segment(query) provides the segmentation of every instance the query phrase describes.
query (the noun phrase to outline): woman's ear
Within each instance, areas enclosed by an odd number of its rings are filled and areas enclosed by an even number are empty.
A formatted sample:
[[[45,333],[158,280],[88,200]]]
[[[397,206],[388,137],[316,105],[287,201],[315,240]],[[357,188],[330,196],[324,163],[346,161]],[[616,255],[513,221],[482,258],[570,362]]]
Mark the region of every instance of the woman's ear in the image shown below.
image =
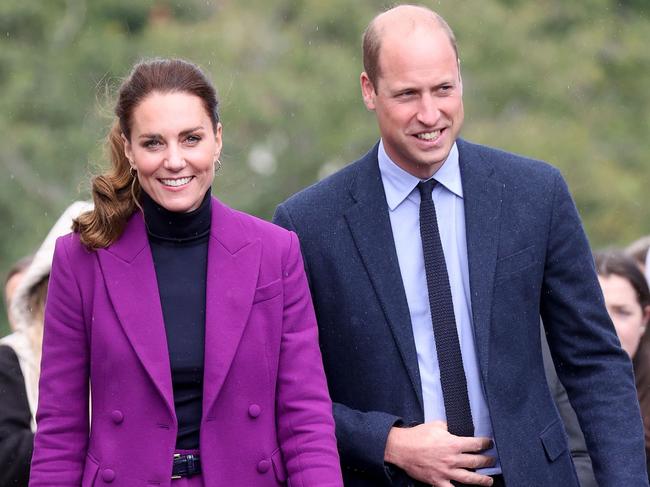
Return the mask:
[[[222,147],[222,129],[223,131],[222,124],[218,121],[215,131],[215,144],[216,142],[215,159],[219,160],[220,156]]]
[[[129,161],[131,167],[135,169],[133,161],[133,154],[132,147],[130,142],[122,132],[121,137],[123,142],[124,148],[124,152],[126,157]]]

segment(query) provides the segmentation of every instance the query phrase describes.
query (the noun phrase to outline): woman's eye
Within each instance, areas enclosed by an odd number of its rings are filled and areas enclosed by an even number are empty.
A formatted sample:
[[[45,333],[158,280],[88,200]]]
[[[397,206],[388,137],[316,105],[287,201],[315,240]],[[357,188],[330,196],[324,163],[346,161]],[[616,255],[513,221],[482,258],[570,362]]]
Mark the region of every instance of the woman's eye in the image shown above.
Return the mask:
[[[162,145],[162,143],[160,140],[156,139],[151,139],[144,142],[143,145],[146,148],[156,148]]]
[[[186,143],[188,143],[190,145],[196,145],[201,139],[201,137],[197,135],[189,135],[186,139]]]

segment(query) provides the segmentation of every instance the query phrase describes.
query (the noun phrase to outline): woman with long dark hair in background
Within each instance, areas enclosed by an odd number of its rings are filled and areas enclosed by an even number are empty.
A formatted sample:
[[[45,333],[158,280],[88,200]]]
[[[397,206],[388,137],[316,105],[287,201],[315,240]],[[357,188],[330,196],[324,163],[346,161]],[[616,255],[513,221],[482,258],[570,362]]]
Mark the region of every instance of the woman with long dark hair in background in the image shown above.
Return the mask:
[[[650,321],[650,290],[643,274],[633,259],[620,251],[613,250],[595,253],[596,268],[608,311],[613,322],[622,347],[632,359],[635,376],[635,380],[645,431],[646,457],[650,460],[650,332],[648,328]]]

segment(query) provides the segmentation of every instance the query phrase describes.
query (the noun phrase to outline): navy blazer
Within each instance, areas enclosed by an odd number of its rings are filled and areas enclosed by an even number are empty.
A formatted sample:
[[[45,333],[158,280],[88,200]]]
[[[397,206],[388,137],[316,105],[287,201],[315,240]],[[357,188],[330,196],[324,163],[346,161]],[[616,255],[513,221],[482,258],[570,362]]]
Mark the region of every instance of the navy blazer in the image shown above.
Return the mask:
[[[648,486],[645,463],[644,438],[630,360],[622,349],[606,311],[586,236],[570,193],[558,170],[543,163],[458,139],[460,169],[464,193],[472,314],[478,359],[505,481],[510,486],[578,486],[567,444],[567,437],[546,383],[540,342],[539,319],[543,319],[554,361],[563,365],[558,369],[584,432],[598,481],[601,486]],[[404,475],[392,477],[383,460],[386,437],[392,425],[423,422],[421,382],[406,297],[401,278],[375,147],[361,159],[324,180],[296,194],[278,207],[273,221],[299,234],[318,321],[324,364],[334,408],[338,443],[346,486],[420,485]]]

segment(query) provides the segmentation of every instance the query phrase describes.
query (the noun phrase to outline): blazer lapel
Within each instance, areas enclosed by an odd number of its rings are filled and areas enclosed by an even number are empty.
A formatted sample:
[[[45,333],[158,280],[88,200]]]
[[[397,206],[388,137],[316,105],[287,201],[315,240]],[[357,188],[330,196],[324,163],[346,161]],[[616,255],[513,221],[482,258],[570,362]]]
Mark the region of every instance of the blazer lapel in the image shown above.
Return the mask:
[[[471,294],[471,304],[478,355],[484,382],[487,383],[488,359],[490,328],[490,319],[498,246],[500,215],[503,185],[493,177],[494,170],[491,162],[480,157],[472,146],[466,142],[458,140],[459,158],[464,197],[469,275]]]
[[[153,381],[174,418],[175,413],[169,356],[163,317],[154,265],[142,215],[138,210],[130,219],[123,234],[118,241],[109,247],[97,251],[105,282],[114,309],[128,339],[141,362]]]
[[[211,410],[227,376],[250,314],[257,284],[261,255],[261,241],[250,238],[237,213],[213,198],[211,231],[208,252],[206,303],[205,355],[203,408],[204,417],[211,418]]]
[[[351,190],[352,197],[357,202],[344,213],[354,240],[371,280],[373,287],[386,318],[419,401],[420,406],[423,410],[422,389],[416,350],[412,331],[409,311],[398,262],[385,195],[377,160],[377,146],[362,160]]]

